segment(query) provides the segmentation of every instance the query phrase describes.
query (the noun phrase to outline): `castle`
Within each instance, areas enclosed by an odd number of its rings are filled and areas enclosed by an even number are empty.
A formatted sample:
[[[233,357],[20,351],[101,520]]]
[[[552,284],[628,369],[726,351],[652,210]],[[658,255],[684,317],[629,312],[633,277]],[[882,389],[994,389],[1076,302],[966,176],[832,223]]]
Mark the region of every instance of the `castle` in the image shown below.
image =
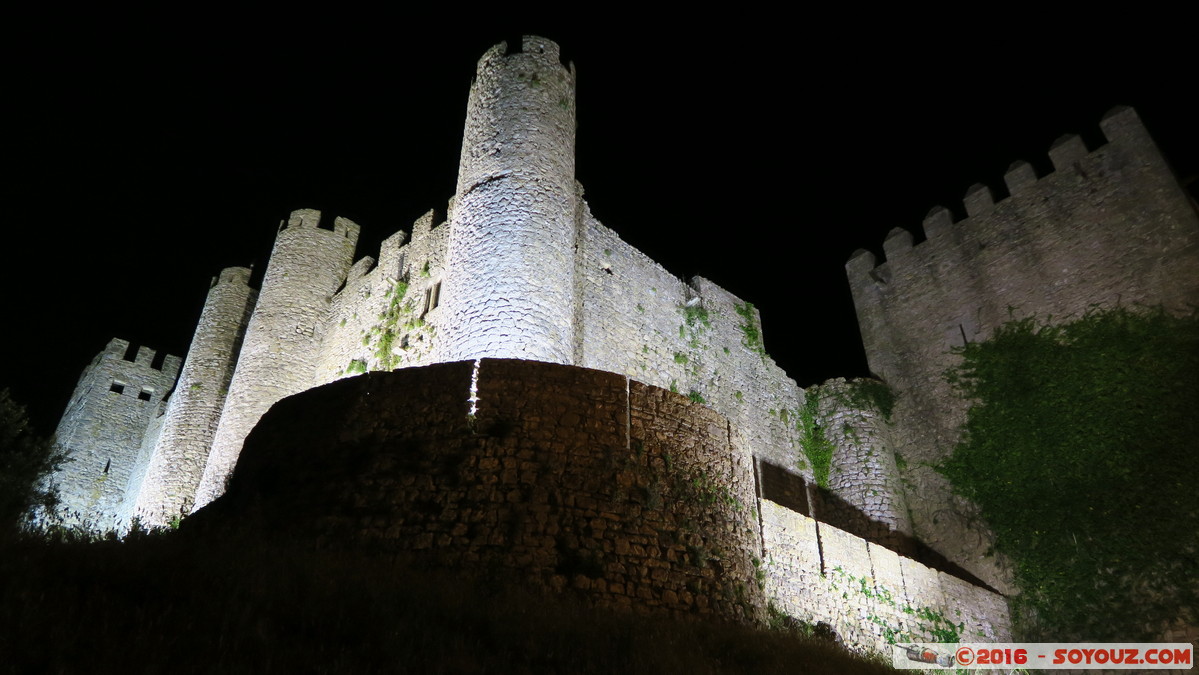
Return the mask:
[[[897,228],[884,242],[885,263],[860,250],[846,265],[871,368],[899,395],[893,412],[876,395],[878,383],[837,380],[803,390],[767,357],[756,308],[704,278],[678,279],[593,218],[575,176],[575,73],[549,40],[527,36],[521,45],[498,44],[481,58],[468,101],[457,188],[444,215],[432,211],[383,242],[377,257],[354,258],[359,225],[312,210],[295,210],[280,226],[261,288],[252,289],[246,268],[228,268],[214,278],[185,362],[113,340],[85,371],[58,428],[57,439],[73,459],[54,479],[61,490],[63,519],[105,529],[167,524],[211,504],[227,512],[264,480],[311,486],[340,475],[338,447],[385,457],[381,438],[401,438],[426,453],[399,463],[420,479],[385,497],[314,487],[340,506],[310,519],[406,550],[437,550],[450,564],[485,559],[527,571],[551,588],[569,585],[602,603],[760,619],[768,598],[799,619],[828,622],[852,645],[880,649],[897,634],[927,640],[949,626],[965,635],[1001,641],[1009,636],[1004,573],[962,505],[928,464],[950,452],[964,408],[941,379],[952,346],[986,337],[1014,305],[1026,314],[1067,315],[1095,304],[1145,302],[1181,309],[1199,300],[1199,218],[1131,109],[1115,110],[1101,124],[1109,143],[1089,151],[1076,137],[1062,139],[1049,151],[1056,171],[1042,178],[1019,162],[1006,175],[1010,197],[995,203],[984,185],[970,190],[962,223],[937,209],[925,220],[923,244]],[[394,480],[374,461],[348,484]],[[815,424],[831,444],[824,455],[803,446]],[[484,515],[458,486],[464,481],[493,507]],[[397,521],[381,514],[397,504],[408,510]],[[942,622],[913,620],[913,607]],[[439,477],[452,460],[454,481]],[[327,444],[298,452],[316,437]]]

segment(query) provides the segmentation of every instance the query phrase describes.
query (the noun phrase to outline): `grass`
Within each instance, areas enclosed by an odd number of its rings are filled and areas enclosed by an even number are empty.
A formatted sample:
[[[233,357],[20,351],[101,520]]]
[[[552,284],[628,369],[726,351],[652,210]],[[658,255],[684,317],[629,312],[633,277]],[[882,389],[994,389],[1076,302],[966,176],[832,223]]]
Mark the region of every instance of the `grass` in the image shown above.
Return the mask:
[[[7,541],[0,552],[0,645],[5,655],[0,672],[73,672],[438,673],[762,673],[882,673],[890,669],[852,656],[831,644],[787,634],[713,622],[652,617],[589,608],[570,596],[546,597],[533,591],[410,568],[387,558],[348,551],[320,551],[304,545],[230,535],[201,545],[180,533],[135,536],[126,541]]]

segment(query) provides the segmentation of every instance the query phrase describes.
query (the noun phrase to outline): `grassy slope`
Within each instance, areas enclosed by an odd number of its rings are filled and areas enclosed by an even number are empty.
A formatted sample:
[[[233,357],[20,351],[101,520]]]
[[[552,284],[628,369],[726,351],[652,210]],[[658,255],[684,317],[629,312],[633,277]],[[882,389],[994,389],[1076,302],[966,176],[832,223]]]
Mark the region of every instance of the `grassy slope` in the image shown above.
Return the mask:
[[[346,553],[316,552],[294,545],[228,540],[214,547],[167,535],[135,538],[125,542],[8,542],[0,545],[0,671],[18,673],[169,673],[214,672],[295,673],[692,673],[890,673],[887,667],[857,659],[829,644],[783,633],[712,623],[670,620],[589,609],[568,598],[553,599],[402,567],[391,561]]]

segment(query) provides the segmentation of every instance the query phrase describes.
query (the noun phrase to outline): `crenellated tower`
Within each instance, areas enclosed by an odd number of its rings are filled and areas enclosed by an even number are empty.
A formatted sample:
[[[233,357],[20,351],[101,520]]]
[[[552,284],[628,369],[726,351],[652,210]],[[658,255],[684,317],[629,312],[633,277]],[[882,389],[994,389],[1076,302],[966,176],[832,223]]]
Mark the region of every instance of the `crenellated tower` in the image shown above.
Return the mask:
[[[358,225],[345,218],[335,218],[331,230],[321,227],[320,211],[302,208],[293,212],[288,220],[281,223],[255,308],[250,319],[210,454],[196,494],[195,506],[202,506],[221,494],[227,477],[234,467],[243,441],[263,413],[279,399],[311,388],[319,353],[320,334],[332,297],[345,280],[351,264],[359,231]]]
[[[561,63],[558,45],[543,38],[526,36],[520,46],[501,43],[482,56],[469,97],[457,188],[452,213],[446,284],[442,296],[447,325],[444,357],[447,361],[485,357],[530,359],[566,364],[574,363],[576,332],[575,254],[580,204],[575,178],[575,72]]]
[[[1159,188],[1156,158],[1131,110],[1104,122],[1112,147],[1088,154],[1075,138],[1053,149],[1056,175],[1038,179],[1024,165],[1012,168],[1009,199],[994,203],[985,187],[970,191],[967,223],[953,224],[937,213],[926,223],[927,241],[913,248],[911,234],[898,230],[886,241],[887,263],[860,254],[848,265],[871,365],[899,397],[892,426],[892,393],[881,382],[835,380],[803,390],[767,355],[758,308],[707,279],[679,279],[591,215],[575,177],[575,72],[552,41],[526,35],[519,45],[497,44],[480,59],[469,95],[457,186],[444,219],[433,210],[382,242],[377,256],[353,261],[359,225],[304,208],[281,222],[260,292],[250,287],[248,268],[226,268],[213,280],[180,378],[166,401],[180,363],[172,356],[155,369],[149,349],[129,357],[128,343],[115,339],[85,373],[58,432],[76,460],[60,474],[65,503],[98,530],[127,527],[133,514],[153,527],[198,510],[181,527],[261,527],[325,540],[325,531],[446,565],[516,571],[547,588],[580,590],[606,606],[760,619],[769,598],[804,622],[830,624],[855,649],[886,649],[887,629],[932,638],[910,615],[951,615],[969,634],[1000,641],[1009,636],[1005,600],[921,547],[946,493],[920,481],[941,440],[919,414],[931,386],[919,348],[939,357],[946,345],[994,317],[998,287],[1022,271],[1025,295],[1043,296],[1041,272],[1084,278],[1113,255],[1142,267],[1128,274],[1158,285],[1194,260],[1191,222],[1145,214],[1138,193]],[[1089,257],[1094,234],[1056,231],[1063,212],[1086,225],[1115,209],[1083,199],[1098,189],[1129,206],[1098,229],[1116,236],[1125,220],[1156,242],[1186,244],[1176,259],[1146,254],[1139,260],[1114,247]],[[331,500],[329,482],[366,488]],[[1061,306],[1074,307],[1079,299],[1064,289]],[[1108,295],[1124,287],[1117,279],[1100,290]]]
[[[56,431],[56,444],[66,453],[67,461],[49,480],[59,487],[61,501],[57,515],[63,525],[80,525],[98,530],[111,529],[117,525],[127,493],[140,474],[138,469],[139,453],[151,423],[161,415],[163,403],[179,371],[180,357],[167,355],[157,364],[154,350],[142,346],[133,354],[128,341],[114,338],[83,372]]]
[[[893,433],[896,453],[905,459],[902,480],[907,484],[913,529],[923,541],[1003,591],[1004,575],[993,558],[980,555],[991,543],[977,533],[976,515],[953,496],[947,481],[933,467],[950,454],[960,435],[968,404],[952,388],[943,373],[961,361],[954,349],[988,339],[998,327],[1013,318],[1033,316],[1058,322],[1076,318],[1095,307],[1155,305],[1180,313],[1199,304],[1199,217],[1133,108],[1119,107],[1108,112],[1099,124],[1107,143],[1091,148],[1077,135],[1062,136],[1048,149],[1053,171],[1040,177],[1028,162],[1014,161],[1003,178],[1008,197],[996,200],[990,188],[979,183],[969,188],[963,200],[965,218],[956,221],[950,211],[938,205],[924,218],[922,243],[904,228],[893,228],[882,245],[886,260],[880,263],[870,251],[857,250],[846,266],[870,369],[898,392]]]
[[[172,518],[190,513],[221,416],[234,372],[239,350],[258,292],[249,285],[251,270],[243,267],[226,268],[213,280],[175,390],[168,403],[164,423],[150,454],[145,476],[135,497],[134,513],[145,525],[158,526],[168,524]]]

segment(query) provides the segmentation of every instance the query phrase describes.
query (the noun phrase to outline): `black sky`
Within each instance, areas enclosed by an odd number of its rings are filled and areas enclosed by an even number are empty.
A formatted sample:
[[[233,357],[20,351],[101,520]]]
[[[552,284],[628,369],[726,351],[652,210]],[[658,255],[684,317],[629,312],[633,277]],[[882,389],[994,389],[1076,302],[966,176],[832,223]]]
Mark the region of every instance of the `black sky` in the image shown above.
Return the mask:
[[[379,241],[432,208],[443,209],[454,189],[467,92],[477,58],[492,44],[527,31],[555,39],[578,68],[578,175],[596,217],[678,276],[706,276],[762,309],[767,350],[800,384],[867,373],[842,265],[854,249],[880,250],[885,232],[899,225],[918,233],[922,216],[938,202],[961,212],[960,197],[976,181],[1000,188],[1005,167],[1020,158],[1047,172],[1046,149],[1059,134],[1077,132],[1093,145],[1100,140],[1097,121],[1112,105],[1133,104],[1181,176],[1199,173],[1193,42],[1174,35],[1179,17],[1131,15],[1055,21],[1040,15],[937,24],[912,16],[831,17],[702,17],[650,25],[641,20],[495,21],[461,30],[453,22],[329,12],[250,23],[243,17],[209,15],[54,17],[13,25],[4,52],[5,107],[12,121],[4,135],[6,238],[3,248],[3,347],[10,358],[0,378],[30,409],[43,431],[51,430],[83,366],[115,335],[183,355],[211,277],[227,265],[266,265],[276,224],[293,208],[311,207],[351,218],[364,227],[358,255],[375,255]]]

